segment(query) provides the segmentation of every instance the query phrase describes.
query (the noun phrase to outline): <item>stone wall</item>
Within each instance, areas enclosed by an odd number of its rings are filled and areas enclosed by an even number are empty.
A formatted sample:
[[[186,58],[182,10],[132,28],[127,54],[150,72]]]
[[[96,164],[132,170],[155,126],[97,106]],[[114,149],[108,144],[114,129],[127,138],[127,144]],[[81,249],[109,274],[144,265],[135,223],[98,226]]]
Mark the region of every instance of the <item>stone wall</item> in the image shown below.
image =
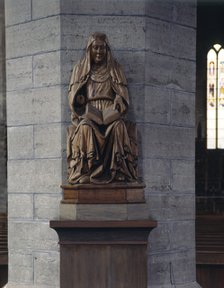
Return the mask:
[[[107,34],[115,56],[125,69],[129,85],[131,104],[129,114],[131,119],[137,122],[139,133],[140,159],[140,173],[144,178],[146,185],[145,191],[147,202],[144,213],[158,221],[158,228],[153,231],[150,238],[149,261],[149,287],[159,288],[182,287],[196,287],[195,276],[194,205],[194,125],[196,7],[194,1],[185,3],[169,1],[101,0],[64,0],[36,0],[6,0],[7,88],[8,147],[9,240],[9,287],[59,287],[59,268],[57,238],[54,231],[49,229],[48,221],[59,217],[58,207],[61,196],[59,186],[63,180],[66,169],[65,160],[65,127],[70,121],[70,115],[67,103],[67,88],[72,67],[82,55],[88,37],[92,32],[101,31]],[[139,205],[133,208],[133,215],[139,215]]]
[[[61,198],[60,185],[62,181],[62,142],[64,138],[62,134],[62,99],[60,53],[61,48],[60,21],[60,1],[7,0],[5,4],[6,26],[6,58],[7,80],[7,113],[8,135],[8,206],[9,228],[9,287],[23,285],[27,287],[59,287],[59,267],[58,240],[55,232],[49,228],[49,219],[58,218],[58,205]]]
[[[151,276],[149,280],[150,287],[193,287],[198,286],[195,282],[195,228],[194,224],[195,214],[195,181],[194,177],[195,153],[195,72],[196,42],[196,7],[194,2],[187,2],[147,1],[146,54],[145,97],[144,148],[144,173],[147,184],[146,191],[151,216],[159,222],[158,228],[151,232],[149,259],[150,265],[149,272]]]
[[[5,213],[7,209],[7,199],[6,201],[7,193],[7,166],[6,160],[7,162],[6,137],[6,108],[5,73],[5,32],[4,9],[4,1],[0,0],[0,213]]]

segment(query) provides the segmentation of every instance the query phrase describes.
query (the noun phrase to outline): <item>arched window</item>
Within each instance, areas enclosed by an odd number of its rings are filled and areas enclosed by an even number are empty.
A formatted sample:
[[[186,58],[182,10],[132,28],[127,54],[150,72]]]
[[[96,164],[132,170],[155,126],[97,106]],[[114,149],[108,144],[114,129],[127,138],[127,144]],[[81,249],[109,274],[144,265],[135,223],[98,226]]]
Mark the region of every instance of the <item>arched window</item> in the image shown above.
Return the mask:
[[[207,149],[224,149],[224,50],[221,45],[215,44],[212,49],[210,49],[207,55]]]

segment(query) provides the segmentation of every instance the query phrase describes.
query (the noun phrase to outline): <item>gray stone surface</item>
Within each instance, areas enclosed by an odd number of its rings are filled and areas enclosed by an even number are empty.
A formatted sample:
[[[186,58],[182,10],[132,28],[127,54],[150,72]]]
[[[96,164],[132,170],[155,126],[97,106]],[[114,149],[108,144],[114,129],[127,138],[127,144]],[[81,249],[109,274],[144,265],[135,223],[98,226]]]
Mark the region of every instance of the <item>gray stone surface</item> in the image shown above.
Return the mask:
[[[34,160],[10,160],[8,163],[8,192],[15,193],[60,193],[60,187],[59,187],[62,182],[61,175],[61,159],[36,159]]]
[[[47,17],[54,15],[58,15],[60,12],[60,0],[47,0],[47,6],[45,0],[36,0],[32,1],[32,19],[35,19]],[[67,0],[65,0],[66,3]]]
[[[124,17],[120,16],[89,16],[81,15],[75,17],[72,15],[61,16],[62,25],[61,29],[62,35],[62,49],[79,49],[83,50],[86,45],[86,41],[90,34],[96,31],[104,31],[111,40],[112,44],[112,48],[116,46],[116,50],[131,50],[129,49],[142,50],[145,45],[145,21],[144,17],[134,17],[128,16]]]
[[[150,214],[147,203],[137,204],[80,204],[68,204],[60,203],[60,219],[65,220],[103,220],[101,221],[110,220],[141,220],[150,218]]]
[[[61,99],[61,91],[59,86],[51,86],[53,87],[48,87],[33,89],[29,89],[22,91],[15,91],[7,93],[7,120],[8,126],[26,125],[33,124],[42,124],[46,123],[59,122],[61,118],[61,105],[60,107]]]
[[[128,88],[129,91],[130,105],[128,112],[127,118],[136,123],[142,123],[144,120],[144,107],[142,107],[142,103],[144,102],[145,96],[145,88],[143,84],[136,85],[132,85],[130,84]]]
[[[14,90],[18,90],[28,88],[32,88],[33,84],[32,82],[33,74],[33,61],[31,56],[27,56],[29,57],[24,57],[15,59],[7,60],[6,64],[7,72],[7,90],[9,91]]]
[[[193,194],[176,194],[169,192],[170,186],[154,186],[150,188],[153,190],[148,193],[148,199],[150,214],[152,218],[158,221],[168,221],[195,220],[195,199]],[[191,240],[194,241],[194,239]]]
[[[5,7],[7,12],[6,15],[6,24],[7,26],[29,21],[31,20],[31,5],[32,0],[18,0],[16,1],[12,0],[9,0],[5,1]]]
[[[21,194],[8,194],[8,209],[10,212],[8,216],[11,219],[22,219],[31,220],[34,218],[33,199],[33,195],[27,194],[23,194],[19,193]],[[18,203],[23,203],[23,205],[18,205]]]
[[[96,220],[103,220],[101,221],[110,220],[126,220],[128,217],[128,211],[127,204],[77,204],[79,205],[73,204],[60,204],[60,218],[62,219],[77,220],[87,220],[91,221]]]
[[[60,52],[56,51],[58,52],[52,52],[46,53],[39,55],[34,56],[33,59],[33,82],[34,87],[40,87],[51,86],[60,84],[61,79],[60,78]]]
[[[160,254],[167,253],[171,253],[174,251],[185,251],[193,249],[195,244],[194,241],[191,240],[195,238],[194,224],[194,220],[188,221],[161,221],[156,229],[152,230],[150,234],[149,241],[149,250],[153,253],[151,254],[158,253],[156,254],[162,253]]]
[[[48,124],[44,125],[35,125],[34,128],[34,149],[35,157],[38,158],[54,158],[61,157],[62,147],[61,148],[62,136],[62,129],[64,129],[65,128],[60,125],[62,124]],[[54,141],[51,140],[54,139]]]
[[[155,85],[172,89],[181,90],[194,93],[195,91],[195,62],[191,60],[188,60],[160,54],[154,53],[149,50],[146,54],[146,74],[145,78],[146,80],[146,84]],[[188,77],[185,76],[188,75]]]
[[[49,222],[38,222],[11,220],[9,223],[9,249],[13,251],[23,251],[24,254],[28,253],[29,255],[33,251],[53,251],[58,252],[58,239],[57,235],[55,231],[49,228]]]
[[[28,284],[32,283],[33,279],[33,257],[32,253],[23,253],[23,254],[16,252],[10,252],[9,257],[10,261],[9,272],[9,276],[12,282],[20,282]]]
[[[37,285],[53,285],[57,286],[59,281],[59,274],[60,276],[59,269],[59,257],[58,253],[50,252],[40,253],[42,252],[36,252],[34,255],[34,283]],[[57,276],[52,278],[52,275],[56,275]]]
[[[151,214],[149,210],[148,205],[147,203],[140,203],[136,204],[132,203],[134,204],[128,204],[127,207],[127,219],[130,220],[138,220],[151,219]]]
[[[196,13],[196,8],[197,2],[194,0],[190,0],[186,2],[179,1],[175,1],[174,3],[173,16],[175,22],[188,26],[190,26],[196,29],[196,18],[197,20]],[[195,43],[193,43],[193,46],[195,50]]]
[[[192,28],[175,24],[172,22],[156,20],[148,17],[147,21],[146,48],[153,52],[165,55],[169,55],[177,58],[181,57],[182,58],[194,60],[195,58],[195,51],[194,47],[195,39],[195,28]],[[189,47],[193,47],[190,50]]]
[[[188,93],[176,91],[174,91],[171,95],[171,100],[170,98],[171,104],[171,123],[174,125],[189,127],[194,127],[195,123],[195,103],[194,94],[192,93]]]
[[[151,158],[147,159],[143,159],[144,180],[147,185],[147,187],[150,187],[160,185],[167,185],[167,186],[171,184],[170,175],[171,177],[171,165],[170,160],[164,159],[156,159]]]
[[[182,160],[173,160],[171,166],[172,164],[172,184],[171,184],[174,191],[183,192],[187,192],[194,193],[195,185],[195,170],[194,172],[195,162],[192,160],[188,161]]]
[[[146,1],[146,12],[149,17],[164,20],[171,22],[177,23],[195,28],[196,26],[196,1],[194,0],[182,1],[174,1],[154,0],[149,0],[151,1]]]
[[[143,0],[121,0],[123,1],[116,0],[110,1],[112,0],[97,0],[93,1],[85,0],[80,1],[78,0],[65,0],[64,3],[61,8],[62,13],[78,15],[84,15],[82,14],[91,15],[130,15],[137,16],[135,15],[144,16],[145,14],[145,1]]]
[[[62,193],[58,194],[54,193],[56,194],[35,194],[34,197],[34,219],[41,220],[58,219],[59,211],[59,204],[62,197],[61,194]]]
[[[170,123],[171,113],[171,103],[170,105],[172,92],[171,90],[166,88],[162,88],[159,86],[151,86],[147,85],[145,88],[145,101],[144,103],[147,108],[146,110],[145,108],[144,119],[145,122],[163,124],[168,124]]]
[[[145,68],[144,70],[145,55],[143,51],[138,51],[141,46],[139,46],[137,51],[124,51],[126,52],[120,51],[116,51],[113,53],[118,62],[122,65],[124,71],[129,85],[129,90],[132,86],[130,85],[134,84],[135,86],[144,85],[144,80]]]
[[[156,125],[145,125],[144,130],[143,149],[145,157],[167,158],[190,159],[194,159],[194,147],[195,143],[194,142],[195,132],[193,128],[181,127],[172,126]],[[146,148],[150,147],[150,149]]]
[[[1,84],[1,82],[0,80],[1,85],[0,88],[1,99],[0,97],[0,124],[1,126],[5,126],[6,120],[6,102],[5,87],[4,88],[5,84],[5,77],[3,80],[4,82],[4,86],[2,82]],[[2,75],[0,75],[0,79],[1,79]],[[1,66],[1,62],[0,60],[0,64]]]
[[[13,26],[7,28],[6,46],[7,52],[7,58],[15,58],[23,56],[29,56],[38,53],[53,51],[60,49],[60,19],[58,15],[54,17],[46,18],[39,20]],[[6,15],[8,15],[8,8]]]
[[[6,148],[7,144],[6,119],[6,93],[5,89],[6,85],[5,80],[5,45],[4,16],[4,1],[2,0],[0,2],[0,40],[1,38],[0,45],[0,213],[5,213],[7,210],[7,154],[7,150]]]
[[[171,244],[171,250],[182,251],[192,250],[195,248],[195,244],[193,240],[191,239],[195,239],[195,225],[194,220],[190,220],[192,221],[180,221],[176,222],[176,221],[169,223],[170,228]]]
[[[34,154],[33,135],[33,126],[29,125],[31,126],[22,126],[12,127],[8,128],[7,138],[8,146],[8,159],[29,159],[33,158]]]
[[[150,285],[150,288],[199,288],[201,287],[198,283],[194,281],[195,282],[191,282],[183,284],[174,284],[172,285],[173,284],[163,285]]]
[[[75,64],[80,60],[83,55],[84,50],[67,50],[67,49],[60,54],[61,59],[61,63],[63,63],[60,68],[61,68],[61,79],[62,83],[66,86],[66,94],[67,92],[68,86],[72,71]],[[74,41],[74,46],[75,44],[75,39]],[[67,96],[66,99],[67,101]]]
[[[58,283],[58,285],[52,285],[54,286],[50,285],[51,286],[47,285],[41,285],[37,284],[33,285],[29,283],[30,284],[20,284],[14,283],[10,281],[4,288],[60,288]]]
[[[164,285],[176,285],[185,283],[194,282],[195,280],[195,267],[194,269],[195,256],[194,249],[189,249],[184,251],[172,251],[169,253],[163,253],[165,254],[157,253],[150,255],[151,261],[150,260],[151,265],[149,265],[149,275],[152,275],[149,279],[149,287],[155,285],[160,285],[161,288]]]
[[[59,207],[60,215],[60,219],[63,220],[76,220],[77,218],[77,212],[76,205],[74,204],[67,205],[69,204],[60,203]]]

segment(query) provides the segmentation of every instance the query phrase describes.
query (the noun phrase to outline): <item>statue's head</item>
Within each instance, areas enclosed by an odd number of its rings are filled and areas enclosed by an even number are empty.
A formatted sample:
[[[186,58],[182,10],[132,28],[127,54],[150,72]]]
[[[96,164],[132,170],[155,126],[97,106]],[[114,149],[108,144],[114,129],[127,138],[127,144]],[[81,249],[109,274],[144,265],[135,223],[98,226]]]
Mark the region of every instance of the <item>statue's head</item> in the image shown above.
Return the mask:
[[[107,52],[109,48],[109,45],[107,37],[104,33],[96,32],[90,36],[87,46],[87,50],[89,50],[91,59],[91,62],[97,64],[101,64],[105,62],[107,57]]]
[[[113,69],[114,65],[114,60],[111,52],[109,43],[106,34],[99,32],[95,32],[89,37],[85,52],[83,58],[80,60],[79,65],[79,71],[76,76],[77,78],[77,82],[81,82],[84,81],[91,70],[92,64],[95,64],[100,65],[105,63],[107,66],[108,70],[109,70]]]

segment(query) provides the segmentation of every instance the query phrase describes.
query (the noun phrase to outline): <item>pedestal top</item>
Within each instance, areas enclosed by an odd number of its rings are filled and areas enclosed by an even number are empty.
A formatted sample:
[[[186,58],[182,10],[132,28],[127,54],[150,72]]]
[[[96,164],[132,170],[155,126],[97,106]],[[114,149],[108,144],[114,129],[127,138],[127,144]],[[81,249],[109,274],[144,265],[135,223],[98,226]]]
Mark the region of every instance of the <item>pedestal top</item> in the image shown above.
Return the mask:
[[[89,228],[87,229],[96,228],[103,228],[101,229],[108,228],[153,228],[157,227],[157,221],[153,220],[135,220],[115,221],[84,221],[64,220],[51,220],[50,223],[50,227],[54,229],[63,228],[85,228],[83,229]]]
[[[141,182],[137,182],[123,183],[115,182],[117,183],[101,184],[84,184],[64,185],[60,185],[63,190],[63,198],[62,203],[69,204],[106,204],[106,203],[110,204],[115,203],[113,204],[120,203],[144,203],[145,201],[144,194],[144,190],[145,184]]]
[[[63,184],[62,183],[61,188],[69,190],[73,190],[73,189],[77,190],[81,189],[92,190],[90,189],[108,190],[121,188],[123,189],[132,188],[130,189],[139,188],[145,188],[145,183],[140,181],[135,181],[137,182],[114,182],[106,184],[92,184],[94,183],[86,184],[72,184],[74,185],[68,184]]]
[[[77,245],[78,244],[86,245],[93,244],[109,244],[113,245],[117,244],[124,245],[126,244],[135,245],[137,244],[146,245],[148,240],[148,236],[151,230],[157,226],[157,222],[153,220],[137,220],[115,221],[84,221],[62,220],[51,220],[50,223],[50,227],[57,231],[59,238],[59,243],[69,245],[72,243]]]

